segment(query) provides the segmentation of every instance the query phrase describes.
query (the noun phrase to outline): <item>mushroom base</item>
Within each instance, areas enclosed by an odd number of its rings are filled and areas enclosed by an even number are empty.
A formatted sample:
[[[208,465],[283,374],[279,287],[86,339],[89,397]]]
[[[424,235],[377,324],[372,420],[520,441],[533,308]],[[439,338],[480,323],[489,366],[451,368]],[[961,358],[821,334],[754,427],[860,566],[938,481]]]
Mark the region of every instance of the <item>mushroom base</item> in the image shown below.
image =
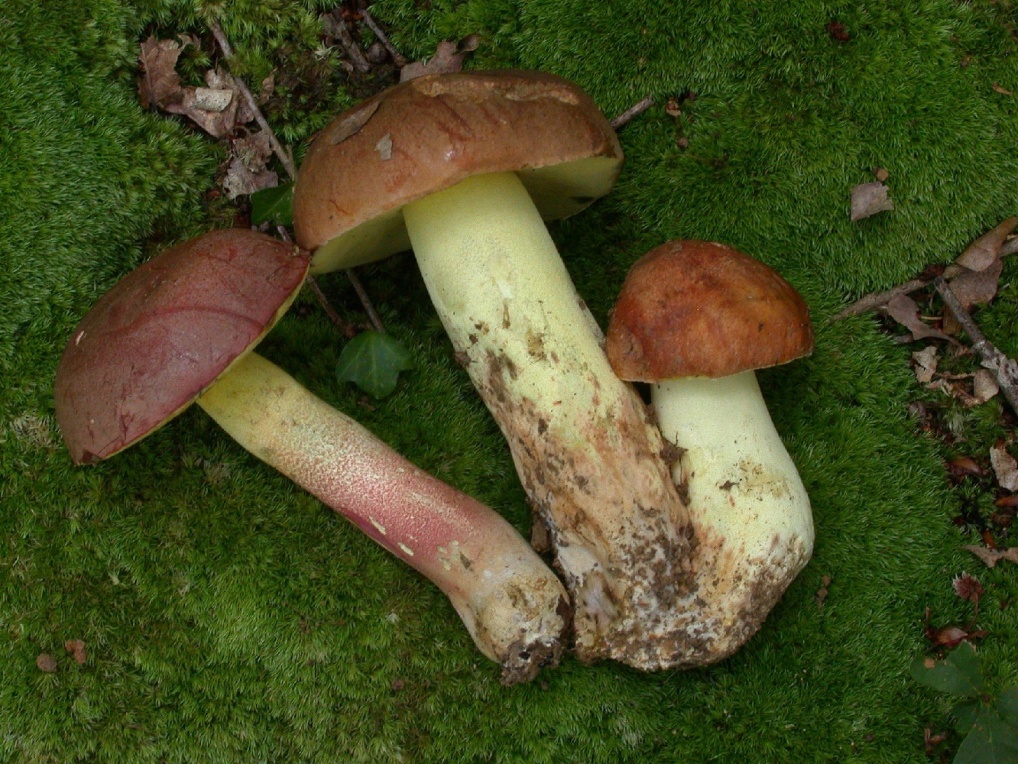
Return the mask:
[[[420,470],[350,418],[318,399],[275,365],[252,353],[238,360],[196,402],[248,451],[283,473],[345,517],[381,545],[434,582],[447,595],[482,653],[503,665],[503,682],[509,684],[531,680],[543,666],[557,664],[569,611],[565,590],[551,571],[508,522],[491,509]]]
[[[697,595],[691,560],[695,544],[683,506],[662,455],[666,447],[636,392],[615,376],[603,351],[601,333],[576,291],[536,207],[515,174],[477,175],[405,207],[403,214],[426,286],[459,357],[506,438],[518,473],[532,505],[548,529],[558,563],[574,600],[576,649],[582,661],[611,658],[646,670],[670,666],[694,620],[690,612]]]
[[[796,469],[771,420],[754,373],[749,371],[719,379],[691,378],[665,381],[652,387],[652,400],[664,438],[682,448],[682,455],[673,467],[673,478],[684,495],[698,542],[697,574],[702,602],[698,609],[706,652],[694,658],[696,663],[706,657],[709,662],[726,657],[752,636],[813,553],[814,529],[809,499]]]

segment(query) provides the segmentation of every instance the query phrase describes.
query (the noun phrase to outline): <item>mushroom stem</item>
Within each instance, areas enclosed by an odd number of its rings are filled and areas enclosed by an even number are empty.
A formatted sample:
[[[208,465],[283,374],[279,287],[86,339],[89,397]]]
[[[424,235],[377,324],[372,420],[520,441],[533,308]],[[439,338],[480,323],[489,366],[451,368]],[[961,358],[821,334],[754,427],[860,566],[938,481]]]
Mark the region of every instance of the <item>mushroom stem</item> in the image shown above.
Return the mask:
[[[633,388],[615,377],[602,348],[603,336],[575,289],[539,213],[519,178],[513,172],[474,176],[405,206],[402,214],[428,290],[459,357],[507,439],[519,475],[534,507],[550,531],[558,562],[574,599],[577,652],[583,661],[610,657],[647,670],[671,664],[691,600],[690,541],[686,512],[661,457],[665,445]]]
[[[503,665],[503,682],[509,684],[532,679],[542,666],[557,662],[568,607],[563,586],[509,523],[491,509],[420,470],[361,426],[309,392],[281,369],[252,352],[239,360],[197,399],[197,403],[248,451],[283,473],[359,527],[366,534],[434,582],[447,595],[482,653]]]
[[[664,381],[651,386],[652,401],[663,437],[684,450],[673,468],[673,478],[683,491],[700,546],[703,608],[699,616],[712,633],[712,649],[714,661],[731,653],[756,632],[764,618],[809,559],[813,548],[814,531],[809,498],[796,468],[772,422],[753,370],[721,378],[691,377]]]

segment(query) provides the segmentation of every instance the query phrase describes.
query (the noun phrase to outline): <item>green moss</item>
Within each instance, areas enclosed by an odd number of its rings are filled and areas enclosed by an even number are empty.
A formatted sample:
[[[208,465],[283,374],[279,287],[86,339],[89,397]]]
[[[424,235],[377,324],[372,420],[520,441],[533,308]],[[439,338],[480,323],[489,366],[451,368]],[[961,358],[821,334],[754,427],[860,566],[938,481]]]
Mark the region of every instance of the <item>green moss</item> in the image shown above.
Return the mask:
[[[860,293],[898,283],[931,262],[949,261],[975,236],[1013,212],[1018,135],[1018,89],[1014,4],[1002,2],[787,3],[629,3],[384,0],[371,8],[408,55],[428,56],[439,39],[483,35],[471,67],[540,67],[574,78],[613,116],[649,94],[658,104],[621,131],[627,164],[614,194],[552,230],[580,290],[602,321],[630,264],[646,249],[674,236],[728,241],[778,267],[805,294],[817,323],[818,347],[811,359],[760,374],[764,391],[812,498],[818,531],[816,557],[753,640],[733,658],[711,669],[644,675],[610,664],[583,666],[570,658],[529,687],[499,687],[496,668],[477,653],[442,594],[339,518],[229,441],[201,411],[192,411],[110,462],[83,470],[70,466],[53,418],[50,383],[59,354],[76,321],[113,281],[161,247],[230,218],[205,202],[224,152],[183,121],[140,110],[135,93],[137,43],[149,34],[209,36],[204,20],[217,17],[239,53],[238,69],[255,82],[275,70],[277,90],[266,111],[299,158],[310,135],[355,98],[337,51],[322,48],[317,17],[327,2],[6,2],[0,13],[0,381],[0,731],[1,761],[676,761],[923,761],[922,728],[946,728],[943,707],[908,677],[909,662],[924,648],[923,613],[930,606],[936,623],[965,622],[970,610],[951,593],[950,578],[964,569],[979,575],[988,591],[982,611],[984,665],[1003,687],[1018,680],[1014,566],[982,571],[959,547],[972,538],[951,525],[959,500],[941,468],[946,449],[917,430],[905,407],[916,396],[905,348],[894,344],[869,316],[833,324],[827,318]],[[414,351],[418,364],[389,400],[370,402],[332,377],[342,340],[307,298],[266,340],[263,352],[429,471],[501,510],[525,533],[529,511],[497,429],[454,360],[411,259],[402,255],[362,273],[391,330]],[[1015,265],[1008,265],[998,299],[978,314],[988,336],[1013,356],[1017,352]],[[856,223],[848,221],[849,192],[877,167],[885,167],[896,210]],[[336,275],[321,284],[348,320],[366,322],[351,289]],[[973,444],[996,432],[1000,409],[989,406],[965,420]],[[191,49],[181,69],[192,84],[215,58]],[[88,660],[79,666],[63,646],[70,639],[85,640]],[[34,662],[41,652],[56,657],[58,672],[42,673]],[[669,96],[682,100],[679,117],[662,110]],[[814,597],[830,578],[822,608]]]

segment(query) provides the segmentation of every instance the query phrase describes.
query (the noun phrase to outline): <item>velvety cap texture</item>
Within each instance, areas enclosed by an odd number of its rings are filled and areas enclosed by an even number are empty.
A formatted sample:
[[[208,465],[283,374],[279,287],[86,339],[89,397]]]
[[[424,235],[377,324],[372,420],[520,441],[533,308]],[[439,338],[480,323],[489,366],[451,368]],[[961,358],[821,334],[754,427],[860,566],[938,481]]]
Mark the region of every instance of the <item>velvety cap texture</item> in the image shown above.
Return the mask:
[[[726,245],[702,241],[674,240],[651,251],[632,266],[615,307],[605,341],[609,360],[619,377],[629,381],[653,382],[673,378],[697,376],[716,378],[788,362],[813,352],[814,336],[806,304],[796,290],[772,268]]]
[[[314,140],[301,167],[294,194],[294,223],[297,242],[311,252],[332,239],[378,217],[476,174],[535,170],[595,157],[604,157],[608,183],[600,183],[606,193],[621,166],[622,152],[614,131],[593,100],[574,84],[558,76],[537,72],[507,70],[429,75],[407,81],[386,90],[336,118]],[[562,193],[577,193],[566,186]],[[584,206],[593,199],[578,200]]]
[[[235,360],[255,345],[276,322],[302,284],[308,269],[308,258],[294,246],[243,228],[212,232],[169,249],[129,273],[97,302],[74,330],[58,366],[54,388],[56,416],[72,458],[77,463],[95,462],[126,448],[184,409]]]

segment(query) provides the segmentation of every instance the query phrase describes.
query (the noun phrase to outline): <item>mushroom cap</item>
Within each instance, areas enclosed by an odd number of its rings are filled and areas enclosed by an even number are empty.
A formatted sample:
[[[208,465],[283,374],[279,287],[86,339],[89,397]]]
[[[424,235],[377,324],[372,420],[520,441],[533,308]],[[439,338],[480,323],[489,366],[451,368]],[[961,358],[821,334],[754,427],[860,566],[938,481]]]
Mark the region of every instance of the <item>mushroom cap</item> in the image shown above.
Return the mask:
[[[78,324],[59,361],[54,387],[56,418],[74,463],[90,463],[104,459],[135,443],[185,409],[235,361],[255,346],[283,314],[299,290],[308,270],[308,257],[294,246],[244,228],[211,232],[168,249],[128,274],[100,299]]]
[[[391,87],[334,119],[312,142],[299,173],[294,192],[294,226],[297,243],[314,253],[312,272],[318,273],[365,264],[411,247],[400,210],[406,204],[453,185],[472,175],[510,171],[517,172],[546,221],[574,214],[610,190],[621,168],[622,151],[613,129],[591,98],[572,83],[553,74],[507,70],[422,76]]]
[[[772,268],[726,245],[704,241],[672,240],[652,250],[631,267],[613,312],[606,338],[606,353],[618,377],[628,381],[656,382],[668,379],[697,376],[719,378],[745,371],[779,365],[811,353],[815,342],[807,306],[795,289]]]

